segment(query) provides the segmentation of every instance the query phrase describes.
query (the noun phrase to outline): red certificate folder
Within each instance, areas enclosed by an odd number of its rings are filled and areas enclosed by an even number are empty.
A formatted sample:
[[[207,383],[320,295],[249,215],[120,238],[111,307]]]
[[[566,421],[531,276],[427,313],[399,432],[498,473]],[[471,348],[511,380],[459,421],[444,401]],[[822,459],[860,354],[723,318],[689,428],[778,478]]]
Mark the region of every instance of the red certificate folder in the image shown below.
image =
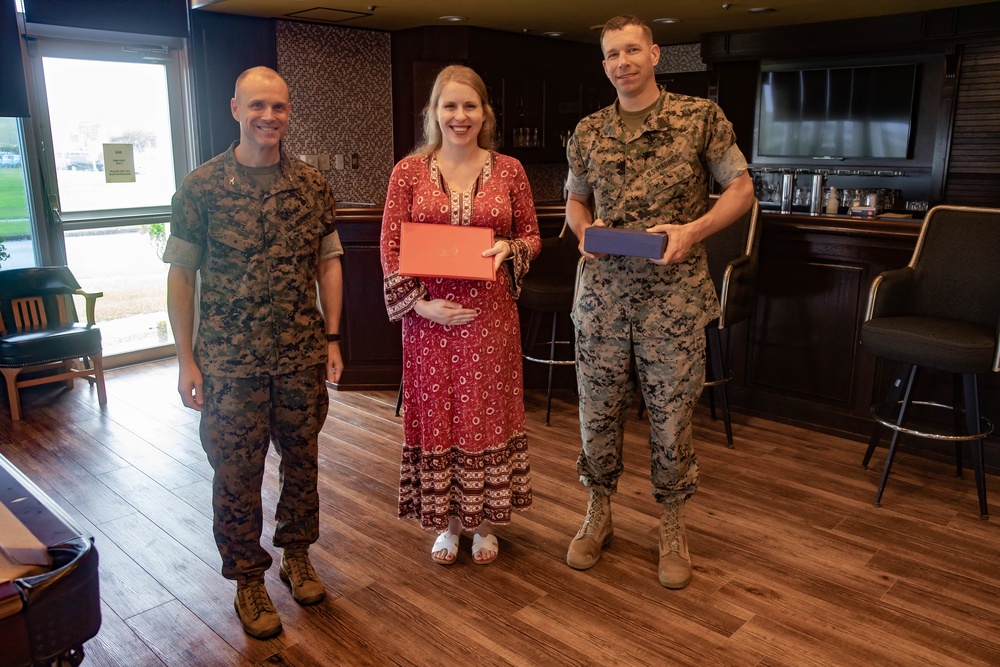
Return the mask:
[[[495,280],[494,257],[482,257],[482,252],[494,246],[493,228],[410,222],[403,222],[401,228],[399,275],[413,277],[437,277],[476,280]]]

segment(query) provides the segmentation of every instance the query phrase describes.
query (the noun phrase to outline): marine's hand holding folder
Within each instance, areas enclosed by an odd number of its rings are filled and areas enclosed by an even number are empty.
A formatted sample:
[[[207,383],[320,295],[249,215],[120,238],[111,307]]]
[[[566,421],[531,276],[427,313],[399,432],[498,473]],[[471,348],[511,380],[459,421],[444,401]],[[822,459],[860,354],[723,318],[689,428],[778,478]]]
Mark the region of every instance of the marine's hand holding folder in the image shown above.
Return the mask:
[[[495,280],[494,257],[483,257],[482,253],[494,247],[493,228],[409,222],[403,222],[401,226],[399,265],[399,274],[403,276],[452,278],[472,280]]]

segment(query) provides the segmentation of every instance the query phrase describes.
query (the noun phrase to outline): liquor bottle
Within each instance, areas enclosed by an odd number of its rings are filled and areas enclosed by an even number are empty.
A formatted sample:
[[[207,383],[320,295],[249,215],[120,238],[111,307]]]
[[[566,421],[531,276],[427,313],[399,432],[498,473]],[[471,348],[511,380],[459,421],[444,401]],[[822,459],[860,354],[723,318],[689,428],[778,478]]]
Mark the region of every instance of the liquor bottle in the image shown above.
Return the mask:
[[[825,210],[828,215],[836,215],[838,212],[839,202],[837,196],[837,191],[835,187],[831,186],[829,192],[829,196],[827,200]]]

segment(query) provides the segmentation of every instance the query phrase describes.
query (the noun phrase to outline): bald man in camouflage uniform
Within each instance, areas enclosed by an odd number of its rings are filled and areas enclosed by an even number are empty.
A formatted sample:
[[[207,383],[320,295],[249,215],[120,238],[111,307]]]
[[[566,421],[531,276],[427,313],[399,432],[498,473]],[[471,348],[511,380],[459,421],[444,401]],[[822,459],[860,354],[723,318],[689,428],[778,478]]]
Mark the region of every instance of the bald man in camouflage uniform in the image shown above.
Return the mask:
[[[322,173],[280,150],[291,109],[286,82],[275,71],[262,67],[249,70],[238,78],[231,112],[240,125],[240,140],[223,153],[190,173],[172,201],[171,233],[163,259],[168,263],[168,309],[176,343],[179,368],[179,389],[184,405],[201,412],[200,437],[213,469],[214,534],[222,559],[222,576],[238,581],[235,608],[248,635],[262,639],[281,633],[281,622],[264,585],[264,574],[273,560],[260,543],[263,525],[261,490],[265,458],[271,442],[280,456],[280,487],[273,544],[283,549],[279,573],[301,605],[322,601],[326,592],[307,555],[319,532],[317,437],[327,417],[328,397],[325,380],[336,381],[343,368],[337,335],[341,308],[341,246],[334,224],[334,200]],[[197,341],[193,337],[197,272],[201,273]]]
[[[618,102],[580,121],[568,145],[567,218],[585,257],[573,319],[577,329],[578,371],[582,451],[577,464],[582,483],[589,488],[589,504],[584,524],[568,548],[567,563],[578,570],[594,566],[613,535],[610,500],[622,470],[623,427],[635,390],[631,359],[649,411],[653,496],[663,507],[659,537],[658,581],[667,588],[684,588],[691,580],[691,565],[685,531],[684,504],[697,488],[698,464],[692,446],[691,413],[703,387],[705,367],[704,327],[719,315],[719,303],[708,272],[703,239],[737,220],[750,206],[754,191],[731,127],[718,106],[708,100],[672,94],[657,88],[653,72],[660,53],[649,28],[634,16],[620,16],[607,22],[601,36],[605,72],[618,92]],[[668,233],[669,243],[662,260],[613,255],[595,255],[583,251],[584,232],[590,225]],[[709,174],[725,189],[717,204],[709,211]]]

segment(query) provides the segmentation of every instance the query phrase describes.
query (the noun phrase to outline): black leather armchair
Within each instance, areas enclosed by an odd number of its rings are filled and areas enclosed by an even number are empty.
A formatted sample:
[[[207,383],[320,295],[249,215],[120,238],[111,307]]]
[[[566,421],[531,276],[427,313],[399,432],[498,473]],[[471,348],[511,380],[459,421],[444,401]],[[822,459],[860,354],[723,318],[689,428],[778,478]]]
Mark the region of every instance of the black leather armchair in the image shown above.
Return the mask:
[[[104,293],[84,291],[66,266],[0,270],[0,371],[5,376],[12,421],[21,420],[19,388],[54,382],[64,382],[72,389],[74,377],[86,377],[96,386],[100,405],[105,405],[107,401],[103,369],[101,334],[95,323],[95,301]],[[86,298],[87,324],[78,323],[73,298],[74,293]],[[83,359],[84,368],[76,368],[74,362]]]

